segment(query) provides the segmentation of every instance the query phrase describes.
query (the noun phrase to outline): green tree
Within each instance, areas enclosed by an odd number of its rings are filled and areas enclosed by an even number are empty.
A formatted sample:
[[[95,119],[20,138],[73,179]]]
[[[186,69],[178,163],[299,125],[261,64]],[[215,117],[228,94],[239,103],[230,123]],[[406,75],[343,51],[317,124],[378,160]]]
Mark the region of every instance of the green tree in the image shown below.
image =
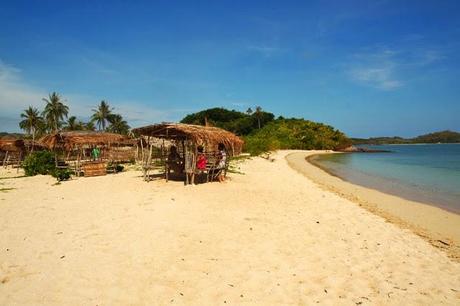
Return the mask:
[[[130,127],[126,121],[125,121],[121,115],[117,114],[110,114],[109,118],[108,116],[108,120],[110,123],[108,129],[110,132],[122,134],[127,135],[129,132]]]
[[[181,120],[182,123],[204,125],[207,117],[208,123],[212,125],[232,132],[238,135],[247,135],[249,134],[258,127],[258,121],[254,114],[250,115],[246,113],[233,110],[229,110],[222,108],[212,108],[188,115]],[[274,119],[274,115],[272,113],[261,111],[257,118],[259,119],[261,128],[266,124]]]
[[[45,110],[44,108],[43,114],[49,131],[56,132],[58,131],[62,124],[62,120],[67,117],[69,108],[62,101],[60,95],[55,92],[51,93],[48,98],[42,98],[46,103]]]
[[[95,131],[96,128],[93,121],[90,121],[86,123],[83,123],[83,126],[84,130],[91,131]]]
[[[35,139],[36,133],[40,131],[44,124],[43,118],[41,117],[39,112],[38,109],[34,108],[30,105],[29,108],[25,110],[24,111],[20,116],[24,120],[21,120],[19,124],[20,128],[24,130],[27,134],[31,135],[33,140],[32,149],[33,151],[33,146],[35,142]]]
[[[83,122],[79,121],[76,120],[78,119],[74,116],[70,116],[72,117],[69,117],[64,128],[64,129],[68,131],[83,130],[85,129],[84,124]]]
[[[253,111],[250,107],[246,110],[246,114],[250,115],[254,112]]]
[[[106,129],[106,125],[109,121],[109,118],[112,112],[112,110],[109,105],[105,100],[102,100],[97,109],[93,109],[94,114],[92,116],[92,121],[95,121],[97,125],[99,130],[104,130]]]

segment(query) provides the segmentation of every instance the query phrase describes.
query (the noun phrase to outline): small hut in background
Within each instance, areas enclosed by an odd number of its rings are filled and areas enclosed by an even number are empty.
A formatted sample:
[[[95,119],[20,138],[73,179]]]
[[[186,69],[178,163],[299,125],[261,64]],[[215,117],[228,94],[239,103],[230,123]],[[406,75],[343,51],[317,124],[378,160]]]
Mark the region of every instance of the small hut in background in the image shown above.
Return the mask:
[[[134,133],[143,137],[147,146],[142,146],[142,164],[144,171],[144,178],[149,180],[149,171],[159,166],[164,167],[166,181],[170,171],[170,163],[168,163],[168,155],[171,151],[171,147],[174,147],[181,159],[182,170],[185,174],[184,182],[187,184],[194,181],[194,176],[197,171],[196,166],[197,151],[199,146],[203,147],[211,168],[213,159],[216,155],[218,144],[222,143],[225,147],[228,157],[239,155],[242,151],[243,142],[239,137],[232,133],[222,129],[214,127],[174,123],[161,123],[133,129]]]
[[[7,138],[0,138],[0,159],[2,162],[2,166],[6,168],[9,165],[19,167],[20,164],[26,153],[26,148],[24,142],[25,141],[21,139]]]
[[[40,139],[40,143],[56,153],[56,155],[62,160],[58,161],[58,166],[65,167],[70,165],[78,176],[82,171],[85,176],[105,175],[108,164],[114,164],[123,162],[134,161],[135,157],[135,152],[136,140],[123,135],[103,132],[85,131],[68,131],[47,135]]]

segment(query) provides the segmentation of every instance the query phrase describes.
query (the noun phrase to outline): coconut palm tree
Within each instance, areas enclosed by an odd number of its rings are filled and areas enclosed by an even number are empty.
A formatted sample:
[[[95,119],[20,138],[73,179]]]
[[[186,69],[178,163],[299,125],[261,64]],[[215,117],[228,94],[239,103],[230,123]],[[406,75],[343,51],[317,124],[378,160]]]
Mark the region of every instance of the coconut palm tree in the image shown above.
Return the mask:
[[[64,128],[65,130],[70,131],[80,130],[84,130],[84,123],[80,121],[77,121],[77,118],[74,116],[70,116],[72,117],[69,117]]]
[[[105,130],[106,128],[106,123],[107,123],[113,109],[111,109],[108,103],[104,100],[103,99],[97,108],[98,109],[93,109],[94,114],[92,115],[91,119],[96,122],[97,125],[99,130]]]
[[[26,133],[32,136],[33,143],[32,144],[32,149],[33,151],[33,146],[35,142],[35,138],[37,131],[39,131],[42,127],[44,123],[43,119],[40,115],[38,109],[34,108],[30,105],[29,108],[25,110],[24,111],[20,116],[24,118],[19,124],[20,128],[26,131]]]
[[[83,126],[84,130],[92,131],[96,131],[94,130],[96,129],[93,121],[90,121],[86,123],[83,123]]]
[[[249,107],[246,111],[247,114],[250,115],[254,112],[253,111],[252,108]]]
[[[117,114],[111,114],[108,118],[109,123],[110,121],[110,127],[109,125],[108,130],[115,133],[124,134],[124,135],[128,134],[130,127],[127,123],[122,117],[121,115]]]
[[[43,114],[49,131],[57,132],[62,124],[62,120],[67,117],[69,108],[62,102],[60,95],[55,92],[51,93],[48,98],[49,99],[45,98],[41,99],[46,102],[46,104]]]

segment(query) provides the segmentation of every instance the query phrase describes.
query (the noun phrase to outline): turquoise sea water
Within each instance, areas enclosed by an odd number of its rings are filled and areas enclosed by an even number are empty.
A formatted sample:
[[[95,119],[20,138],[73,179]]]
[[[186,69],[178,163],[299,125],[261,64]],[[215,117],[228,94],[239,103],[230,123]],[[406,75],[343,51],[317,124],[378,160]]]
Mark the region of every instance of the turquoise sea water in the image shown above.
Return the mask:
[[[369,148],[393,151],[389,153],[360,153],[319,155],[313,159],[330,172],[350,182],[368,187],[409,199],[437,206],[460,214],[460,144],[427,144],[425,145],[396,145],[364,146]]]

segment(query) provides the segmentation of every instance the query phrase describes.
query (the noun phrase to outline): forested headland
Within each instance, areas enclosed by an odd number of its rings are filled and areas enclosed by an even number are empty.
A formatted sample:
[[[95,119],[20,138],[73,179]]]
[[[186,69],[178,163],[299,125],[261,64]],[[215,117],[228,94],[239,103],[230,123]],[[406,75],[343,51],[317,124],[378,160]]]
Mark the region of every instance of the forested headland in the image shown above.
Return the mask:
[[[263,111],[259,106],[253,111],[250,109],[243,113],[238,111],[221,108],[212,108],[188,115],[180,121],[181,123],[216,126],[232,132],[242,137],[245,141],[245,151],[252,154],[258,154],[268,151],[282,149],[326,149],[337,150],[345,148],[351,145],[351,140],[342,132],[336,129],[331,126],[299,118],[285,118],[281,116],[275,119],[274,113]]]

